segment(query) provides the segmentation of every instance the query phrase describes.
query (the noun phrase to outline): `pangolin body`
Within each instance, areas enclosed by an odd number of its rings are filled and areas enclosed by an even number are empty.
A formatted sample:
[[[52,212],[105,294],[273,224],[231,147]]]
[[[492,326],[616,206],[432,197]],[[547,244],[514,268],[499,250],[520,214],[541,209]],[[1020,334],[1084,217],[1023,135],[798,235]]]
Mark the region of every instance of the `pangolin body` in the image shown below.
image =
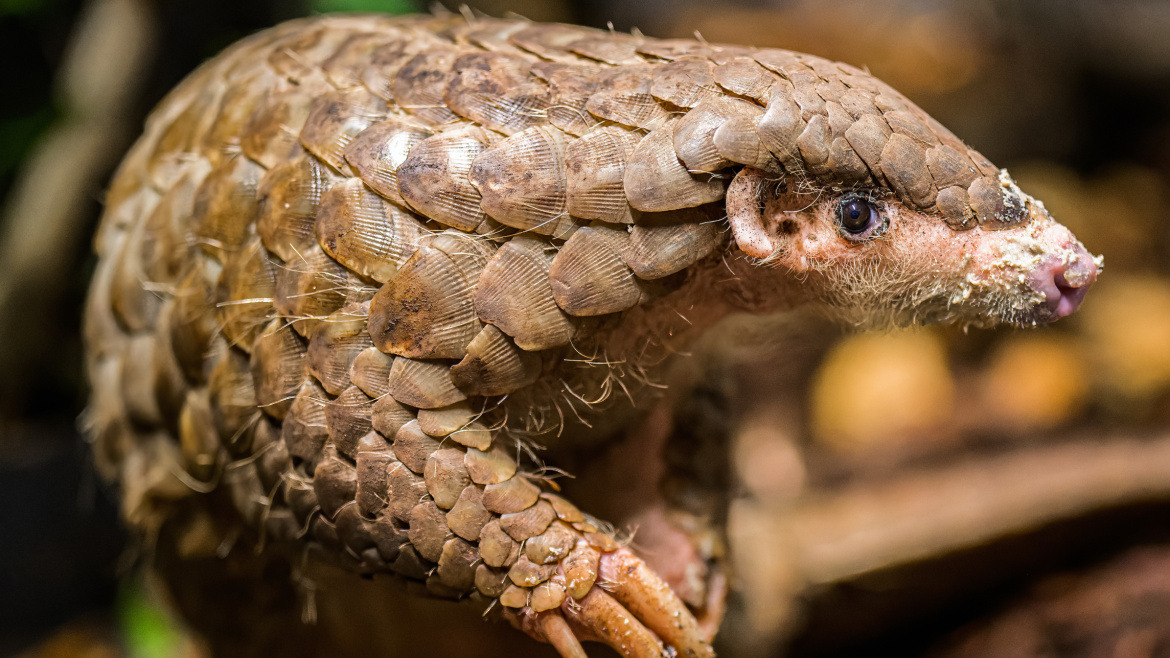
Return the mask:
[[[202,496],[232,500],[244,537],[296,556],[308,545],[355,572],[393,574],[423,583],[433,595],[497,600],[527,632],[574,656],[580,639],[603,639],[629,656],[673,648],[687,655],[708,655],[711,632],[632,553],[617,546],[602,524],[559,496],[520,459],[521,447],[619,424],[665,357],[731,310],[767,311],[815,301],[855,319],[1039,323],[1070,313],[1098,272],[1095,260],[1002,172],[893,89],[857,68],[802,54],[488,18],[340,16],[294,21],[248,38],[198,69],[160,104],[114,179],[96,244],[100,259],[85,315],[93,433],[98,466],[121,485],[126,517],[147,534],[159,527],[175,501]],[[598,578],[618,579],[608,594],[594,586]],[[636,625],[636,633],[617,633],[614,620]]]

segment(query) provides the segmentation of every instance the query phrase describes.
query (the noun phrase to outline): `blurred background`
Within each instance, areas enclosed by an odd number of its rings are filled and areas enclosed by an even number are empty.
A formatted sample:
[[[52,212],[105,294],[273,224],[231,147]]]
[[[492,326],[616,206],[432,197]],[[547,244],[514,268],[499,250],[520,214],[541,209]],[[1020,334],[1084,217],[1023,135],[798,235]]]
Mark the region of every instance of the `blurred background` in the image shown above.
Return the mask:
[[[1078,315],[1042,331],[925,329],[853,336],[810,316],[735,325],[725,334],[740,338],[714,347],[739,375],[733,454],[738,479],[730,531],[735,571],[731,609],[720,640],[721,655],[774,656],[1170,656],[1170,4],[1162,0],[797,0],[745,1],[486,0],[467,3],[479,11],[679,37],[793,49],[862,65],[897,88],[1015,177],[1094,252],[1106,255],[1106,272]],[[93,262],[89,241],[112,170],[158,98],[201,62],[244,35],[288,18],[327,11],[417,12],[428,8],[411,0],[0,0],[0,380],[0,656],[202,656],[205,650],[154,599],[135,570],[136,553],[118,528],[115,498],[91,473],[78,422],[86,397],[79,338],[80,310]],[[735,347],[765,337],[766,348]]]

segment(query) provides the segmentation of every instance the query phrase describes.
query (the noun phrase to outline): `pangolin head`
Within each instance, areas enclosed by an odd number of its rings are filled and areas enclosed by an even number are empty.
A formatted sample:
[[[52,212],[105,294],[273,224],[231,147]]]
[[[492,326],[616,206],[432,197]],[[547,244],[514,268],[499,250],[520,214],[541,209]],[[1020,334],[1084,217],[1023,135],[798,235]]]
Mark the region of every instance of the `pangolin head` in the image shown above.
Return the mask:
[[[1000,169],[888,85],[851,66],[785,53],[756,59],[788,78],[774,88],[754,131],[775,160],[740,170],[727,193],[727,208],[736,245],[749,256],[797,276],[823,305],[852,323],[864,326],[940,322],[985,326],[1001,323],[1028,326],[1054,321],[1075,311],[1102,268],[1102,258],[1091,255],[1069,230],[1055,221],[1041,202],[1024,193],[1005,170]],[[816,73],[796,69],[793,58]]]
[[[936,215],[910,208],[882,190],[765,193],[764,227],[772,239],[772,251],[760,262],[797,274],[830,311],[854,325],[873,326],[950,322],[983,327],[1001,323],[1027,326],[1050,322],[1075,312],[1102,268],[1102,259],[1091,254],[1068,229],[1054,220],[1042,203],[1019,191],[1005,171],[1000,178],[1022,207],[1022,220],[1007,228],[990,228],[980,225],[958,231]]]

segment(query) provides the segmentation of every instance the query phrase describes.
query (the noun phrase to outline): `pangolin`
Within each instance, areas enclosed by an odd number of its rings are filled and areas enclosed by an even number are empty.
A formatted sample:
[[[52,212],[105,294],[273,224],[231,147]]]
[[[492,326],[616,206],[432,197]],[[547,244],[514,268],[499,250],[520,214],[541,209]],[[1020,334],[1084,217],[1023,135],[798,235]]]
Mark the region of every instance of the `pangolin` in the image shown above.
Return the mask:
[[[859,68],[800,53],[482,17],[342,15],[293,21],[244,39],[194,72],[158,106],[112,182],[96,242],[98,262],[84,317],[94,457],[104,476],[120,485],[125,517],[149,540],[178,505],[204,507],[255,551],[325,561],[360,574],[414,581],[416,593],[489,601],[525,632],[567,656],[582,656],[581,641],[604,641],[625,656],[709,656],[721,609],[720,558],[703,531],[714,515],[690,511],[688,527],[664,532],[683,566],[653,567],[615,538],[613,527],[564,498],[534,447],[598,446],[648,409],[671,358],[729,313],[777,313],[809,304],[859,326],[930,322],[1043,324],[1074,312],[1102,264],[1007,175],[896,91]],[[687,513],[685,494],[670,503]]]

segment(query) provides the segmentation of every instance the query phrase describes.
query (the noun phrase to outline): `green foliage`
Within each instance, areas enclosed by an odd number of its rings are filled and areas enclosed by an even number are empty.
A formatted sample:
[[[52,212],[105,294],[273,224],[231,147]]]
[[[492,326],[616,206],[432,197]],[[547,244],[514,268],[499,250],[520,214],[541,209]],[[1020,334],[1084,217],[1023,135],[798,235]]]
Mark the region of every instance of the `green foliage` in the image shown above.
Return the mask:
[[[337,12],[372,12],[394,14],[407,14],[419,11],[419,7],[414,0],[310,0],[313,11],[322,13]],[[1,3],[8,0],[0,0]]]
[[[0,0],[0,17],[15,15],[24,15],[32,13],[40,9],[44,3],[40,0]]]
[[[53,121],[58,116],[55,108],[48,106],[41,106],[26,114],[0,121],[0,176],[14,175],[19,166],[38,137]]]
[[[117,604],[120,630],[129,658],[169,658],[178,654],[182,640],[182,633],[173,617],[159,607],[158,602],[152,599],[140,580],[132,579],[124,583],[120,591]]]

